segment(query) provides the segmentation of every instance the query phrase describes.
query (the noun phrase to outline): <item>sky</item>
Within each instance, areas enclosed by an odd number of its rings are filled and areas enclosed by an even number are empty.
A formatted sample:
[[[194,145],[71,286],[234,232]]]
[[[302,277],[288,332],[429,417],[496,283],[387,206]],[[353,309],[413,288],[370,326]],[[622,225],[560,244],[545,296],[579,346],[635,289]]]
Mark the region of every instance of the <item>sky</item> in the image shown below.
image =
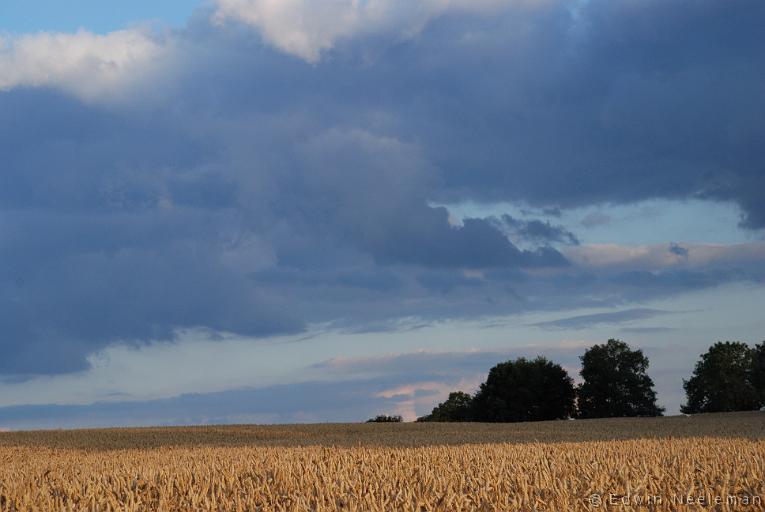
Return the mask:
[[[100,0],[68,0],[64,2],[57,0],[4,0],[0,5],[0,17],[3,31],[18,34],[40,32],[75,32],[81,29],[101,34],[105,34],[131,26],[152,23],[173,27],[182,27],[197,8],[205,4],[196,0],[165,0],[158,2],[151,0],[111,0],[107,2]]]
[[[494,363],[544,354],[578,379],[579,358],[587,347],[618,337],[647,353],[660,404],[676,414],[684,400],[682,385],[701,353],[717,340],[765,340],[765,167],[765,34],[765,4],[758,0],[684,2],[677,0],[282,0],[136,1],[126,2],[5,0],[0,12],[0,429],[138,425],[361,421],[378,414],[424,415],[453,390],[475,391]]]

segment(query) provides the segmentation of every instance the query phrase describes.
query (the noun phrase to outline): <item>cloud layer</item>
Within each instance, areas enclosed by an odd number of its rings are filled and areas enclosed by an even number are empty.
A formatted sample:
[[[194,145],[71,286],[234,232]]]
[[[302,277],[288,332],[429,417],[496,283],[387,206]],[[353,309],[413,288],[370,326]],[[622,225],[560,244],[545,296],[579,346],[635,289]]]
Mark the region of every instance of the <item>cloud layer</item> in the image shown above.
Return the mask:
[[[437,319],[624,304],[739,281],[763,282],[762,243],[722,248],[676,239],[658,247],[596,246],[579,241],[575,228],[541,220],[475,216],[459,221],[441,203],[507,201],[551,209],[661,198],[735,202],[743,210],[742,224],[754,232],[765,226],[763,159],[765,54],[761,27],[765,17],[763,2],[592,1],[588,2],[304,1],[218,0],[212,12],[202,11],[182,30],[158,36],[135,28],[110,34],[40,34],[5,37],[0,48],[0,153],[5,158],[0,176],[0,374],[77,372],[87,366],[87,355],[111,344],[174,340],[179,329],[197,328],[255,336],[300,332],[311,324],[326,323],[358,330],[385,329],[401,317]]]
[[[267,41],[277,48],[313,63],[318,62],[323,52],[332,49],[338,41],[367,37],[384,36],[403,40],[409,39],[420,33],[431,20],[451,12],[462,14],[477,13],[485,14],[510,5],[520,5],[531,2],[520,0],[427,0],[416,2],[401,0],[332,0],[321,2],[306,0],[216,0],[215,22],[222,23],[228,20],[237,20],[258,29]]]
[[[170,50],[146,31],[135,29],[128,29],[101,35],[82,30],[76,33],[40,33],[0,38],[0,67],[3,71],[0,77],[0,92],[20,87],[52,87],[66,91],[86,100],[97,100],[106,97],[112,99],[120,97],[126,89],[148,79],[157,72],[158,68],[166,64]]]

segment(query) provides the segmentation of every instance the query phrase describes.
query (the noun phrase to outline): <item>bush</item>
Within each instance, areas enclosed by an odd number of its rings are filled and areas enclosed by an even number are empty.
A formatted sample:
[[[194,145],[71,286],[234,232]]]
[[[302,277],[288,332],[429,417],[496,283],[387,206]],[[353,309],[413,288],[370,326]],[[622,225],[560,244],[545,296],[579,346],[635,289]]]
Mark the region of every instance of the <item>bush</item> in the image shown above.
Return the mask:
[[[379,415],[374,418],[367,420],[367,423],[399,423],[403,421],[402,417],[399,415],[387,416],[389,415]]]

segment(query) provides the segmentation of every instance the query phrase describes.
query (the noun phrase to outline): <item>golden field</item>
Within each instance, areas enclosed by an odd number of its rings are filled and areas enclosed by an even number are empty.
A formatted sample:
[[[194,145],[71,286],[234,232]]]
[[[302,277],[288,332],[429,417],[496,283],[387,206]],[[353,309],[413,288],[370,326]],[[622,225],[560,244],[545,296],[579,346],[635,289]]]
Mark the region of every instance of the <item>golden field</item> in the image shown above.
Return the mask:
[[[685,417],[572,421],[517,424],[380,424],[159,428],[0,433],[0,510],[166,511],[387,510],[521,510],[765,510],[765,413],[739,413]]]

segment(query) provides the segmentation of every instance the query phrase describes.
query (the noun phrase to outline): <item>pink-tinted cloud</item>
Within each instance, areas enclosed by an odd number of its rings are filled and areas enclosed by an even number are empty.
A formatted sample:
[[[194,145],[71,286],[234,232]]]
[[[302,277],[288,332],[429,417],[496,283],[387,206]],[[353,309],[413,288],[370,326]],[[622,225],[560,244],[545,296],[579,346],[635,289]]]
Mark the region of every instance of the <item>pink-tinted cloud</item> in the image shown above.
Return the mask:
[[[691,243],[643,245],[594,244],[569,247],[564,251],[566,256],[571,262],[580,267],[593,268],[643,270],[659,270],[673,268],[699,268],[736,265],[744,267],[760,266],[765,264],[765,242],[746,243],[726,245],[722,244],[697,244]]]

